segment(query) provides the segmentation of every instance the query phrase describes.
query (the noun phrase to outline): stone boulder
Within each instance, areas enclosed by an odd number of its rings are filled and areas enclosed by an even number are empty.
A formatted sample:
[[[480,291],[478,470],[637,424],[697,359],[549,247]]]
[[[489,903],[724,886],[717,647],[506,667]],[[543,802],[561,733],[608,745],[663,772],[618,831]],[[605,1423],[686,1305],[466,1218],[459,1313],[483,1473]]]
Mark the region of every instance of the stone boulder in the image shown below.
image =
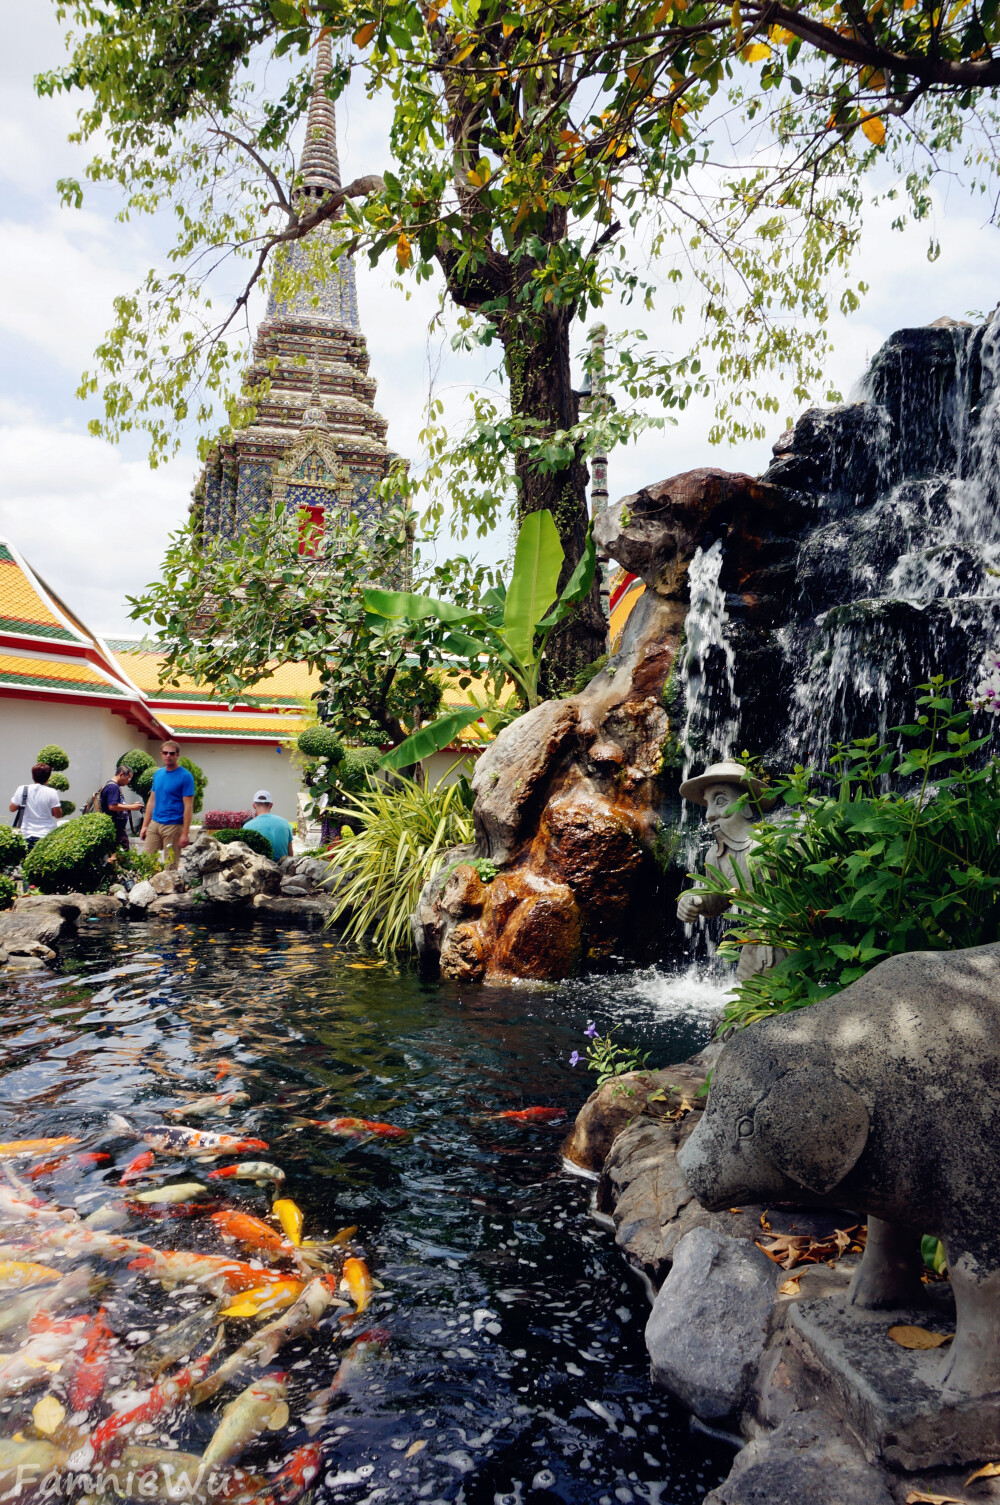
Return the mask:
[[[771,1319],[777,1297],[777,1267],[752,1243],[700,1227],[686,1234],[674,1249],[673,1266],[657,1296],[645,1332],[653,1382],[663,1386],[705,1422],[719,1421],[738,1413],[748,1401],[770,1333]]]
[[[599,1173],[603,1169],[617,1137],[633,1122],[643,1115],[653,1120],[663,1119],[676,1112],[687,1102],[692,1107],[691,1128],[705,1103],[700,1094],[711,1066],[696,1056],[693,1061],[666,1067],[661,1070],[627,1073],[615,1081],[607,1082],[593,1092],[580,1110],[562,1149],[565,1158],[584,1169]]]
[[[144,910],[153,903],[159,895],[151,880],[143,880],[135,885],[128,893],[128,901],[130,908],[140,911]]]
[[[889,1478],[883,1470],[869,1463],[850,1432],[825,1411],[816,1409],[796,1413],[775,1430],[752,1441],[738,1455],[728,1479],[705,1497],[704,1505],[808,1505],[893,1505],[898,1496],[890,1489]],[[943,1495],[914,1494],[912,1498],[945,1500]]]
[[[19,952],[36,943],[49,950],[74,925],[80,910],[79,905],[69,896],[27,896],[16,899],[12,908],[0,913],[0,942],[10,953]]]

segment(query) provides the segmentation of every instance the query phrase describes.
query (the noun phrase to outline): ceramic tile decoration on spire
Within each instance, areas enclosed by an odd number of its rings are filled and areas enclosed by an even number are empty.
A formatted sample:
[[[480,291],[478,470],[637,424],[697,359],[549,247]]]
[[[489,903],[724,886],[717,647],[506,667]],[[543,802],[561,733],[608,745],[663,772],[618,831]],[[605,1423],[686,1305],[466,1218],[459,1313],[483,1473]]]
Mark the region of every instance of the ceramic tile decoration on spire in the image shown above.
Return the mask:
[[[276,501],[310,509],[314,531],[330,531],[337,516],[349,511],[359,516],[366,534],[374,533],[384,506],[373,494],[395,458],[384,442],[388,423],[374,409],[376,382],[368,375],[369,357],[359,322],[354,265],[350,256],[335,257],[332,246],[336,231],[328,220],[285,251],[244,379],[244,390],[255,409],[253,421],[214,450],[196,487],[192,507],[206,537],[237,538],[254,516],[269,511]],[[291,190],[292,201],[304,209],[341,185],[334,103],[326,97],[325,82],[333,63],[329,37],[318,42],[314,85],[299,168]]]

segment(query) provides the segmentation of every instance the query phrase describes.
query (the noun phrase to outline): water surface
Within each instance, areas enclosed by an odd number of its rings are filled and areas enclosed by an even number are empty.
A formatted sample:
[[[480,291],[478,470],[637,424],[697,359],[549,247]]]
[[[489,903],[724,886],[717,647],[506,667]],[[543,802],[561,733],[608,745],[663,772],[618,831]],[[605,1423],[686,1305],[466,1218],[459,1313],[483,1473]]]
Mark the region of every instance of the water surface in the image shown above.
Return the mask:
[[[4,984],[0,1058],[0,1140],[74,1132],[88,1149],[108,1149],[118,1167],[62,1171],[34,1188],[84,1214],[116,1198],[119,1172],[137,1149],[108,1128],[109,1109],[148,1125],[190,1093],[242,1088],[251,1098],[230,1120],[199,1120],[203,1127],[239,1130],[266,1139],[314,1238],[352,1224],[373,1273],[385,1286],[361,1324],[329,1317],[315,1336],[283,1350],[273,1368],[290,1371],[290,1425],[252,1445],[242,1462],[266,1473],[306,1438],[300,1419],[310,1393],[329,1383],[348,1344],[364,1325],[385,1330],[384,1353],[344,1387],[323,1424],[324,1465],[314,1499],[468,1505],[610,1505],[631,1500],[693,1505],[729,1471],[731,1448],[691,1431],[686,1412],[650,1387],[641,1331],[649,1308],[605,1231],[590,1217],[592,1183],[565,1172],[558,1150],[567,1125],[524,1127],[490,1118],[501,1109],[563,1105],[572,1117],[594,1083],[568,1060],[590,1019],[650,1052],[653,1066],[684,1058],[703,1044],[722,989],[694,972],[668,975],[654,968],[547,988],[465,989],[382,967],[327,934],[93,922],[63,949],[59,973],[36,973]],[[191,1300],[117,1264],[108,1308],[124,1350],[183,1314]],[[228,1252],[206,1219],[134,1219],[124,1232],[160,1246]],[[389,1121],[413,1132],[405,1144],[353,1143],[292,1122],[296,1115],[323,1119],[352,1115]],[[204,1408],[180,1412],[141,1441],[201,1452],[232,1389]],[[228,1183],[229,1202],[266,1217],[269,1195],[247,1183]],[[0,1406],[0,1434],[11,1435],[43,1390]],[[229,1347],[244,1340],[251,1325],[230,1322]],[[176,1177],[204,1174],[182,1160]]]

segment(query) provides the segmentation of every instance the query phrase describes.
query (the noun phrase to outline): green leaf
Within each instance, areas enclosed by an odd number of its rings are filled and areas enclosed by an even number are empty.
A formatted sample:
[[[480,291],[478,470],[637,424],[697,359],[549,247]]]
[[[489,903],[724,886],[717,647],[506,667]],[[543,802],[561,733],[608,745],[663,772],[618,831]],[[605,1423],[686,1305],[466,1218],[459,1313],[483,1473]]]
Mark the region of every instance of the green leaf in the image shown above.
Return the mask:
[[[592,528],[588,527],[584,550],[578,563],[557,602],[555,608],[540,625],[545,627],[558,625],[572,610],[574,606],[582,602],[590,593],[596,569],[596,550],[592,536]]]
[[[416,732],[380,760],[380,767],[396,770],[407,768],[436,752],[450,745],[456,735],[482,715],[482,709],[465,707],[448,714]]]
[[[433,616],[443,622],[462,622],[474,617],[477,613],[442,600],[409,592],[393,592],[376,589],[366,589],[363,593],[366,608],[374,614],[390,619],[405,619],[417,621]]]
[[[547,509],[529,514],[522,523],[517,542],[513,572],[507,593],[504,610],[505,636],[513,654],[524,664],[533,662],[535,633],[557,593],[559,573],[564,559],[564,553],[552,515]]]

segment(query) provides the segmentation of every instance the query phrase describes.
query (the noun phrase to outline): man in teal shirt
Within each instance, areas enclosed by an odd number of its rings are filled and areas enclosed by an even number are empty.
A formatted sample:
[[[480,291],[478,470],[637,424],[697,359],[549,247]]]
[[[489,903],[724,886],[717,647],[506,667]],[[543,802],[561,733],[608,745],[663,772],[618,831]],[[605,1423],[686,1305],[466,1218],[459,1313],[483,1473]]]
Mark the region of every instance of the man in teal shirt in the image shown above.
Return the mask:
[[[268,791],[261,789],[255,794],[253,802],[254,817],[244,823],[244,829],[256,830],[265,836],[271,844],[274,860],[277,861],[289,854],[293,835],[293,828],[287,820],[272,814],[272,797]]]

